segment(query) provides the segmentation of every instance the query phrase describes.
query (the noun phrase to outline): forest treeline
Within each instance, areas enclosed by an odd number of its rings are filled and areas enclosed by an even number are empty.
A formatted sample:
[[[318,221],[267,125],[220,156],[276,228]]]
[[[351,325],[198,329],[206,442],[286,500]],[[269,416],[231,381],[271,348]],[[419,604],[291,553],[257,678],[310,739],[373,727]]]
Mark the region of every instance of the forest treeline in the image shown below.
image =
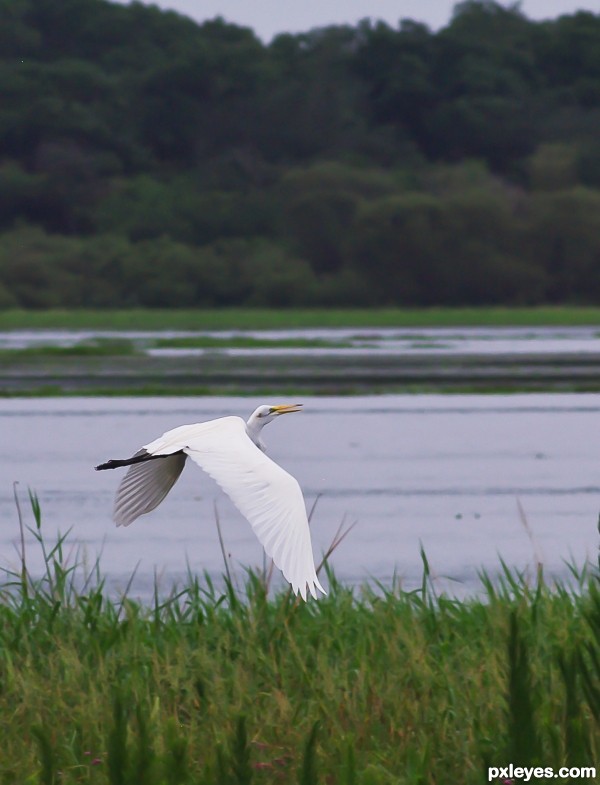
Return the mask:
[[[203,24],[137,2],[125,7],[102,0],[0,0],[0,308],[263,305],[460,305],[600,302],[600,14],[581,12],[550,21],[532,22],[515,6],[507,8],[488,0],[468,0],[456,6],[451,23],[436,33],[417,21],[402,20],[396,28],[375,21],[280,35],[265,45],[252,31],[217,19]]]

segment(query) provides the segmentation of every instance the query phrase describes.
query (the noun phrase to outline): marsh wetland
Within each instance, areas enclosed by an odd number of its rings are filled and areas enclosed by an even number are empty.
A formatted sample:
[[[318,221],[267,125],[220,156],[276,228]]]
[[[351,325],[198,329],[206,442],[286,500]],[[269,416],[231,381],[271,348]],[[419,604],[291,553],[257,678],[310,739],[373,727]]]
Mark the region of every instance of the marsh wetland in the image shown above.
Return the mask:
[[[0,735],[0,784],[47,783],[223,785],[273,783],[384,785],[487,781],[488,765],[595,765],[600,747],[600,595],[598,589],[598,439],[598,327],[576,327],[320,327],[214,330],[11,329],[0,334],[1,379],[0,429],[9,448],[0,456]],[[321,579],[330,593],[317,603],[297,604],[266,562],[248,525],[209,479],[191,465],[159,509],[124,530],[113,527],[110,511],[119,473],[95,473],[92,466],[110,457],[124,457],[171,426],[231,414],[245,416],[263,400],[303,402],[305,411],[272,425],[266,435],[270,455],[299,479],[309,508],[317,561],[341,526],[351,531],[329,557]]]

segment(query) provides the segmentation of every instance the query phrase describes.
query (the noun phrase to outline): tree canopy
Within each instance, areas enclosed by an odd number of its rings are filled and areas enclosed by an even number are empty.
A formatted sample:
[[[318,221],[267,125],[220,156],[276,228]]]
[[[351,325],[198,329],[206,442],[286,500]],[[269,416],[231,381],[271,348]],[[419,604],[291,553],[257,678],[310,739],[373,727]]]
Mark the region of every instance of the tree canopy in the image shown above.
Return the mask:
[[[570,302],[600,302],[600,14],[580,12],[550,21],[532,22],[517,5],[506,7],[490,0],[466,0],[457,5],[450,23],[437,33],[415,20],[400,20],[396,28],[370,21],[277,36],[264,45],[251,30],[215,19],[204,24],[136,2],[124,6],[101,0],[0,0],[0,307],[71,307],[236,305],[405,305]]]

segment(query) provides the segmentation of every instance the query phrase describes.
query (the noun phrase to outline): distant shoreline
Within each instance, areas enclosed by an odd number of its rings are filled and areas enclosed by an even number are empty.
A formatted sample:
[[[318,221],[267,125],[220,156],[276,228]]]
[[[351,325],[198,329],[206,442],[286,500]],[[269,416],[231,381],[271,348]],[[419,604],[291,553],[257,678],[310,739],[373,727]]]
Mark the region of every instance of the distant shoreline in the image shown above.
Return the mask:
[[[0,310],[0,331],[34,329],[179,330],[232,330],[299,329],[317,327],[456,327],[579,326],[600,326],[600,307],[556,306],[533,307],[471,307],[459,308],[437,307],[421,309],[398,308],[300,309],[227,308],[217,309],[199,309],[61,310],[30,310],[18,309]]]
[[[4,352],[0,376],[0,397],[82,395],[87,396],[124,395],[137,396],[160,395],[241,395],[274,394],[290,396],[303,395],[339,395],[405,393],[600,392],[600,352],[575,355],[569,353],[479,355],[424,353],[402,356],[378,353],[361,357],[300,355],[284,353],[277,356],[209,351],[200,356],[153,357],[142,354],[111,356],[25,355],[11,359]]]
[[[185,311],[0,311],[0,335],[4,334],[7,348],[0,348],[0,396],[207,395],[341,395],[402,393],[593,392],[600,391],[600,330],[600,308],[549,307],[543,308],[332,310],[284,310],[246,309]],[[501,336],[512,328],[522,338],[513,345],[508,331],[500,352],[444,351],[444,334],[482,329]],[[559,329],[580,328],[587,333],[586,351],[565,351],[559,341],[552,351],[539,351],[535,341],[522,341],[547,327]],[[377,330],[407,330],[409,352],[377,342]],[[35,336],[8,336],[12,332],[40,330]]]

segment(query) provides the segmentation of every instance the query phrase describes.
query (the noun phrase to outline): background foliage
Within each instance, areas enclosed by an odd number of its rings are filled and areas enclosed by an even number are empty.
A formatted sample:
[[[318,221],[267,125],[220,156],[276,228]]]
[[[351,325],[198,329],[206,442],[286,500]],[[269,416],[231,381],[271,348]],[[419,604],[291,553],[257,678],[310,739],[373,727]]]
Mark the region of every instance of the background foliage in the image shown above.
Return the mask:
[[[488,0],[468,0],[457,5],[450,25],[435,33],[416,21],[402,20],[396,29],[372,22],[281,35],[264,45],[251,30],[216,20],[203,24],[138,3],[123,7],[101,0],[0,0],[0,307],[143,307],[347,305],[446,305],[596,303],[600,301],[600,14],[581,12],[552,21],[532,22],[515,7],[506,8]]]

